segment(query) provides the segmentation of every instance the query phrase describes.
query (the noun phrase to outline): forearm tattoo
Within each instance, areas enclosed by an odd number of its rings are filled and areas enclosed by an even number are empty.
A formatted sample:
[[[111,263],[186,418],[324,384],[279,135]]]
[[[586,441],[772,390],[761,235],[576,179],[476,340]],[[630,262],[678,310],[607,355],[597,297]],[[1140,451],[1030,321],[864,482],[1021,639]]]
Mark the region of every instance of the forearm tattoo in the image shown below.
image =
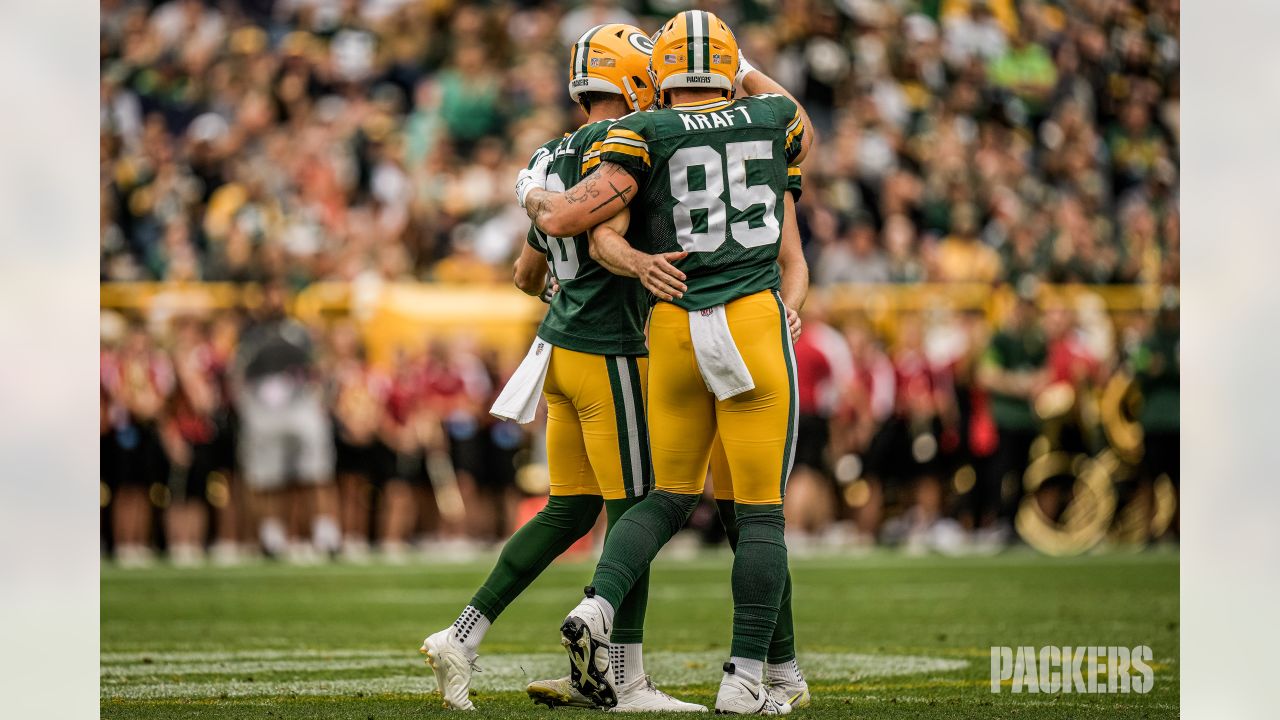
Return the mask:
[[[614,185],[612,181],[609,181],[610,188],[614,191],[612,195],[596,206],[592,208],[592,212],[597,211],[607,206],[615,199],[621,199],[623,207],[628,203],[628,194],[632,189],[628,187],[620,189]]]
[[[595,213],[610,206],[616,200],[621,200],[618,210],[627,205],[634,188],[617,186],[611,178],[616,175],[626,173],[623,169],[613,163],[605,163],[597,172],[562,193],[554,193],[543,190],[532,190],[526,201],[526,211],[531,220],[537,223],[552,214],[554,210],[553,200],[557,195],[563,198],[563,203],[568,206],[594,201],[600,201],[586,212]]]

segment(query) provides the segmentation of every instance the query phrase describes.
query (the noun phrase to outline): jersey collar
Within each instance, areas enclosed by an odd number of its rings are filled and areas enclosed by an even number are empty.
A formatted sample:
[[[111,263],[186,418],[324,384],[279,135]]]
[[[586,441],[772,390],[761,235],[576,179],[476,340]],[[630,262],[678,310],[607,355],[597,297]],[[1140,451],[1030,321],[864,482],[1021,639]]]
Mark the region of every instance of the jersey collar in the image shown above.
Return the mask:
[[[721,98],[716,98],[703,101],[687,103],[682,103],[671,106],[671,109],[683,110],[701,112],[706,112],[721,109],[731,104],[732,100]]]

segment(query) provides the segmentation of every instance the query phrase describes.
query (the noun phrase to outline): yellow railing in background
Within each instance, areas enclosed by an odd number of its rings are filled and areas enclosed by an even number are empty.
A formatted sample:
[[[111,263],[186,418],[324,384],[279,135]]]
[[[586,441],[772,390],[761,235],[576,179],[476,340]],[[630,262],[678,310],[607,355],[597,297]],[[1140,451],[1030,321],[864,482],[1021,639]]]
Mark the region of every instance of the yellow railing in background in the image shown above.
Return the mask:
[[[495,348],[506,357],[521,356],[546,308],[541,302],[505,285],[452,285],[436,283],[345,283],[323,282],[310,285],[295,296],[291,311],[306,323],[323,323],[328,319],[351,316],[362,326],[373,362],[384,363],[399,349],[421,350],[429,337],[469,338],[479,344]],[[879,330],[891,332],[898,316],[906,312],[981,311],[994,322],[1014,300],[1012,289],[981,284],[925,284],[921,285],[856,285],[813,289],[810,296],[825,304],[829,316],[836,321],[858,314],[865,315]],[[236,307],[253,308],[262,300],[258,286],[223,283],[114,283],[100,285],[101,307],[141,316],[199,314]],[[1116,314],[1155,310],[1162,300],[1159,286],[1045,286],[1041,287],[1041,304],[1062,300],[1076,307],[1091,306]]]

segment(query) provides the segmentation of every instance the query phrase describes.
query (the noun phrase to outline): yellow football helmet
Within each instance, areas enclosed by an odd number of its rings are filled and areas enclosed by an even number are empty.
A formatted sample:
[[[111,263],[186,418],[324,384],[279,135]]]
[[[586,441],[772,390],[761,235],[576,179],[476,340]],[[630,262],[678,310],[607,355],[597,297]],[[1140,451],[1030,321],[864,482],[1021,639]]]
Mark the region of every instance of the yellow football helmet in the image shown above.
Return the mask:
[[[739,48],[733,33],[727,25],[713,13],[699,10],[689,10],[678,14],[666,23],[654,37],[651,64],[660,93],[675,88],[713,88],[732,93],[739,66]]]
[[[629,24],[613,23],[596,26],[584,33],[571,49],[569,81],[568,87],[571,98],[577,103],[581,93],[590,91],[621,94],[631,110],[648,110],[654,102],[656,90],[649,68],[652,40],[639,29]]]

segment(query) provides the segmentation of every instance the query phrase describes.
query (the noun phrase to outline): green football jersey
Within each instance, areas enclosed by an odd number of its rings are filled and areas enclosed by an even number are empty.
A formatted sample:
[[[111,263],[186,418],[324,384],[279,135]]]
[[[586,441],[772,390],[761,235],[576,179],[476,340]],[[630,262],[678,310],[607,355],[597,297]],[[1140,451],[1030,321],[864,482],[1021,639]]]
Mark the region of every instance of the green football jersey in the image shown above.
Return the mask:
[[[624,166],[637,182],[640,191],[631,204],[631,225],[627,237],[637,248],[650,253],[689,251],[689,256],[676,264],[686,275],[687,292],[675,304],[689,310],[703,309],[781,285],[777,259],[784,213],[784,193],[793,186],[798,196],[799,170],[788,167],[798,158],[804,129],[796,104],[782,95],[766,94],[731,100],[715,100],[649,112],[632,113],[615,122],[600,149],[600,160]]]
[[[549,237],[531,225],[527,240],[529,244],[546,255],[549,268],[561,288],[551,300],[548,311],[538,329],[538,336],[557,346],[580,352],[604,355],[647,355],[644,326],[649,306],[649,295],[637,279],[614,275],[590,257],[587,234],[567,238]],[[573,133],[547,143],[541,147],[554,156],[548,170],[547,190],[562,191],[573,186],[600,164],[595,154],[613,120],[585,125]]]

